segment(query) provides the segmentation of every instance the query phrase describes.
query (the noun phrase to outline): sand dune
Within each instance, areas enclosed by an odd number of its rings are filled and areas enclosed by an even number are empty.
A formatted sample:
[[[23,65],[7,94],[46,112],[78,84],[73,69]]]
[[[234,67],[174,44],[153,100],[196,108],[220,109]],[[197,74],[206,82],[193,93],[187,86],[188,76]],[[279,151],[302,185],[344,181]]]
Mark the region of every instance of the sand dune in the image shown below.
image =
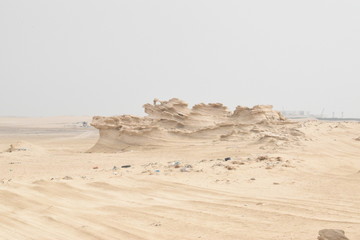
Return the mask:
[[[80,127],[71,125],[83,119],[69,117],[55,125],[53,119],[49,119],[48,126],[44,118],[40,129],[35,119],[8,122],[0,127],[0,239],[7,239],[220,239],[316,239],[319,229],[343,229],[349,239],[360,239],[360,160],[360,141],[354,140],[360,136],[360,122],[286,121],[267,107],[271,114],[257,114],[254,122],[227,112],[222,105],[201,105],[195,113],[179,100],[173,100],[180,108],[171,107],[170,114],[161,115],[162,107],[169,107],[169,102],[146,107],[149,116],[143,119],[134,117],[95,118],[94,125],[101,128],[100,135],[105,128],[114,134],[114,138],[99,138],[103,145],[109,140],[113,153],[85,152],[93,146],[104,151],[98,141],[97,129]],[[147,130],[155,125],[162,141],[158,144],[148,145],[149,139],[141,135],[140,124]],[[127,131],[134,132],[139,131],[140,137],[134,139],[136,145],[118,135]],[[179,133],[166,135],[166,132],[175,131],[174,122],[184,124]],[[203,125],[201,118],[209,115],[215,116]],[[27,150],[6,151],[11,145]],[[118,142],[127,149],[115,147]],[[181,110],[180,119],[173,117]],[[22,129],[11,134],[11,129]],[[249,108],[244,112],[251,112],[254,108]],[[114,130],[121,125],[121,129]]]

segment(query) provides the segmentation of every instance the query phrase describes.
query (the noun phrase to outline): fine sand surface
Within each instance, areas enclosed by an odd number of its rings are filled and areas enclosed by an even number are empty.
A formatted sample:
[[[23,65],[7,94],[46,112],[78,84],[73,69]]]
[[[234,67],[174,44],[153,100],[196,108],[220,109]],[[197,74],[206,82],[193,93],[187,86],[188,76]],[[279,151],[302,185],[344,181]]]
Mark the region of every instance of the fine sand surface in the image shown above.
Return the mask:
[[[0,239],[18,240],[25,239],[97,239],[211,239],[215,240],[252,239],[316,239],[318,231],[325,228],[343,229],[350,240],[360,239],[360,122],[323,122],[312,120],[274,125],[259,125],[250,135],[246,126],[239,132],[221,137],[219,141],[205,141],[207,137],[220,134],[200,136],[195,141],[181,140],[179,145],[173,140],[167,145],[165,140],[156,146],[142,145],[127,148],[120,152],[86,152],[98,142],[98,130],[92,127],[82,127],[78,122],[91,121],[91,117],[56,117],[52,118],[0,118]],[[270,134],[256,135],[272,130]],[[125,165],[132,165],[128,168],[120,168]],[[225,157],[232,157],[228,162]],[[12,151],[8,152],[11,143]]]

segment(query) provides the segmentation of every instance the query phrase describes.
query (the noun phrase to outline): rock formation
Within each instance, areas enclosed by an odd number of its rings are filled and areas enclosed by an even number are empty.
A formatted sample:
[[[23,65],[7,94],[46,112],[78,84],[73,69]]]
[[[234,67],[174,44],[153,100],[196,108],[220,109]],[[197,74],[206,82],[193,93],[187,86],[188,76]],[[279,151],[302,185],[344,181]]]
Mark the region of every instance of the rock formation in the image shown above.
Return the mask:
[[[198,104],[189,109],[187,103],[175,98],[168,101],[161,101],[154,99],[153,104],[144,104],[145,111],[148,115],[144,117],[138,117],[127,115],[108,117],[95,116],[91,125],[98,129],[100,133],[100,139],[93,148],[88,151],[113,152],[140,147],[163,146],[167,144],[181,144],[186,142],[199,141],[217,141],[240,137],[249,132],[250,134],[255,125],[258,129],[251,133],[267,132],[261,126],[268,126],[272,124],[279,125],[286,123],[286,119],[278,112],[273,110],[272,106],[264,105],[255,106],[251,108],[238,106],[233,112],[229,111],[226,107],[219,103],[209,104]],[[271,134],[267,133],[263,136],[268,135],[274,138],[284,137],[273,133]]]
[[[318,240],[350,240],[345,236],[345,232],[343,230],[333,229],[324,229],[319,231],[319,235]]]

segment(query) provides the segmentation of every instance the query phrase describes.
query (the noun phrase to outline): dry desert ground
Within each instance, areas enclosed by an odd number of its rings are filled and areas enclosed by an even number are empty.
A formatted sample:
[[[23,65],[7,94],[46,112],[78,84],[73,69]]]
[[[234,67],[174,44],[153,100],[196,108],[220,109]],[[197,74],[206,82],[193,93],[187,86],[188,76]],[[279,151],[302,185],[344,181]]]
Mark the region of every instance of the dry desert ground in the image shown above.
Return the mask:
[[[221,135],[221,139],[209,141],[191,141],[181,140],[181,144],[175,143],[130,147],[121,151],[89,151],[99,139],[98,130],[93,127],[82,127],[81,121],[91,122],[91,117],[63,117],[29,118],[1,117],[0,125],[0,239],[7,240],[36,239],[62,240],[77,239],[182,239],[230,240],[237,239],[259,239],[293,240],[316,239],[319,229],[332,228],[343,229],[349,239],[360,240],[360,122],[323,122],[315,120],[288,121],[286,125],[273,125],[245,127],[234,135]]]

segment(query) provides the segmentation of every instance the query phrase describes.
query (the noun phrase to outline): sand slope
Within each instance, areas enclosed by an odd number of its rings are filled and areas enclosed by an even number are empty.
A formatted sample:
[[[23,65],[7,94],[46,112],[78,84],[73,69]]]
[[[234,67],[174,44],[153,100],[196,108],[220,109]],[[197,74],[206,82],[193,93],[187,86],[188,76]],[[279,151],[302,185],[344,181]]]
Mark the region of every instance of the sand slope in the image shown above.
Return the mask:
[[[360,136],[360,124],[355,122],[342,123],[332,122],[306,121],[285,124],[246,125],[241,131],[247,134],[224,137],[215,141],[184,141],[181,145],[169,144],[164,147],[139,148],[117,153],[85,153],[98,139],[97,130],[91,128],[67,127],[77,120],[68,118],[67,122],[62,121],[63,127],[43,122],[42,129],[30,125],[19,125],[15,120],[0,128],[0,146],[3,150],[0,155],[0,239],[215,239],[316,239],[318,230],[325,228],[343,229],[350,239],[360,239],[360,159],[360,141],[355,140]],[[25,151],[5,152],[9,145],[17,142],[27,145],[29,149]],[[19,129],[14,134],[8,129]],[[225,157],[231,157],[231,161],[224,161]],[[132,165],[128,168],[120,168],[124,165]]]

